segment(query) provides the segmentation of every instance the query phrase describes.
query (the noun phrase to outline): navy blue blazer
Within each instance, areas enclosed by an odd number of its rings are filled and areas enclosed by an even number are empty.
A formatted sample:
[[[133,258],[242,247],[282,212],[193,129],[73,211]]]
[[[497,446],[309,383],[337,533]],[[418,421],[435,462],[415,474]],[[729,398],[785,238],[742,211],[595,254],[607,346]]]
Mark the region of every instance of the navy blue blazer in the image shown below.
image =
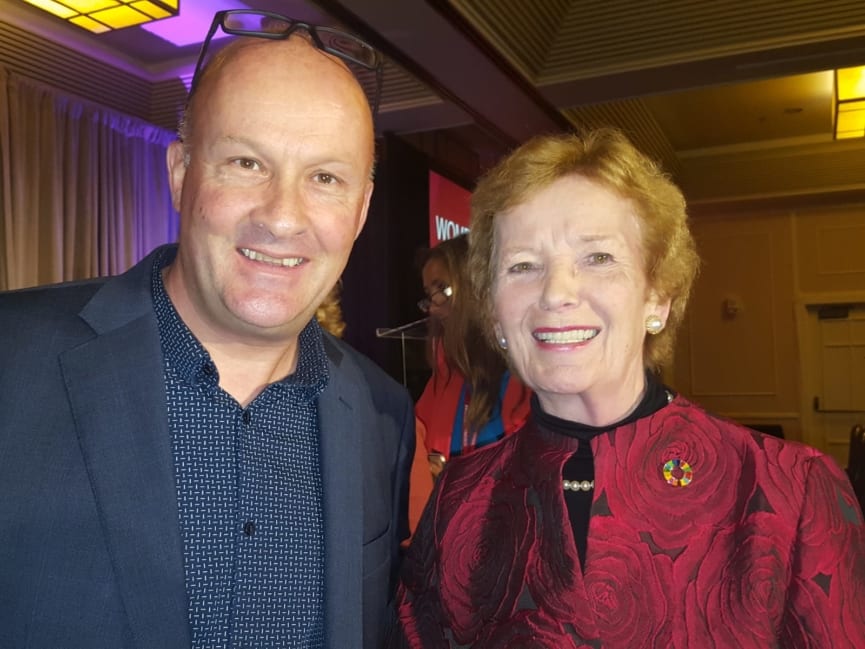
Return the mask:
[[[162,356],[150,287],[153,254],[126,273],[116,277],[0,294],[0,544],[0,647],[7,649],[188,649],[190,638],[170,435],[167,424]],[[319,402],[325,513],[327,647],[377,649],[393,620],[392,597],[400,540],[407,535],[407,484],[415,437],[412,404],[407,392],[373,363],[343,343],[327,335],[325,344],[330,361],[330,381]]]

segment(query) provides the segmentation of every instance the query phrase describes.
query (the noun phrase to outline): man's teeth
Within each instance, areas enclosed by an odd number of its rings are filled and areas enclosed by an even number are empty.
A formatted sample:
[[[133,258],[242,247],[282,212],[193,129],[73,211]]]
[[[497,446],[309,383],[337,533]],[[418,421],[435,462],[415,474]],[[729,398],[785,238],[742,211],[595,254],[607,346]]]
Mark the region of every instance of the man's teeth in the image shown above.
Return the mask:
[[[242,254],[248,258],[255,261],[282,266],[295,267],[303,263],[304,259],[296,257],[282,258],[274,258],[256,251],[243,248],[241,250]]]
[[[538,332],[533,335],[536,339],[543,342],[560,344],[584,342],[598,335],[599,329],[580,329],[573,330],[550,332]]]

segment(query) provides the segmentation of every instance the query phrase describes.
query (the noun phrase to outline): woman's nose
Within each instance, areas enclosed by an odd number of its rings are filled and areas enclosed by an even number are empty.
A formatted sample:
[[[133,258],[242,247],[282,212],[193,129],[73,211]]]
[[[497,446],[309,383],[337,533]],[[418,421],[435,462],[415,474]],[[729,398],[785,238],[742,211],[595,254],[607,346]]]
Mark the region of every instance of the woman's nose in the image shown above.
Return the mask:
[[[573,264],[557,264],[550,266],[545,278],[541,299],[541,306],[546,309],[555,309],[572,304],[577,302],[582,279]]]
[[[449,315],[450,311],[450,302],[446,302],[442,304],[431,303],[429,309],[429,315],[440,320],[445,318]]]

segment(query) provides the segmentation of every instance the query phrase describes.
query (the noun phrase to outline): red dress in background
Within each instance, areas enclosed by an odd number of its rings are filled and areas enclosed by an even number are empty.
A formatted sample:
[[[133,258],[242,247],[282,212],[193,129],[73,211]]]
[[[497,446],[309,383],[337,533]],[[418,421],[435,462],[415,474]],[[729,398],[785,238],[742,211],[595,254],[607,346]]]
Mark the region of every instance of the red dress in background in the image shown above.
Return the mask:
[[[434,452],[441,454],[446,461],[450,459],[453,432],[465,379],[461,373],[447,368],[443,354],[439,353],[437,357],[438,369],[429,380],[415,406],[417,437],[417,447],[410,485],[409,521],[411,530],[415,528],[425,505],[432,491],[433,483],[427,455]],[[507,437],[520,429],[527,420],[530,409],[531,391],[510,374],[505,387],[501,415],[502,436]],[[474,450],[474,446],[461,448],[461,454]]]
[[[533,422],[495,447],[454,459],[441,477],[407,554],[397,598],[399,625],[391,647],[505,649],[769,648],[860,649],[865,646],[865,531],[859,506],[844,472],[830,458],[813,448],[757,433],[711,415],[679,396],[654,414],[593,438],[595,481],[584,574],[581,570],[562,490],[562,466],[576,449],[579,440],[537,427]]]

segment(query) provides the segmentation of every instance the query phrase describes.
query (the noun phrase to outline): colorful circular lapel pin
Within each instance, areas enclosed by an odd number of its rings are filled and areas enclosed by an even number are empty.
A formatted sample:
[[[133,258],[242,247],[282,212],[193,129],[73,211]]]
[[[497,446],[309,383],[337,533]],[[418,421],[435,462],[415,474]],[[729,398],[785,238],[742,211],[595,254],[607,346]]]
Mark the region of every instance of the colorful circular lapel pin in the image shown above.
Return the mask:
[[[663,468],[664,478],[669,485],[676,487],[683,487],[687,486],[691,483],[693,476],[693,471],[689,463],[678,458],[674,458],[666,462]]]

